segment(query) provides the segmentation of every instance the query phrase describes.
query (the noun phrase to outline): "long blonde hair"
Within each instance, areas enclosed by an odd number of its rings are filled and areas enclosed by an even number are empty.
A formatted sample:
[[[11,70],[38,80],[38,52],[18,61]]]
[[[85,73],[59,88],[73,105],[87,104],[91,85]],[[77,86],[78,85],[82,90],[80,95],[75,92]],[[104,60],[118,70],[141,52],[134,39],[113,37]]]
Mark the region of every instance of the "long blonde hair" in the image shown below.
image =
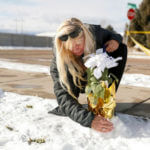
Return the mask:
[[[81,89],[82,89],[81,82],[80,82],[81,80],[84,81],[83,75],[85,72],[82,65],[78,62],[76,58],[73,54],[69,48],[72,46],[72,42],[70,37],[66,42],[62,42],[59,38],[59,36],[70,33],[72,31],[77,27],[80,27],[83,31],[82,35],[83,33],[85,40],[84,52],[84,56],[85,56],[95,51],[95,42],[94,38],[92,34],[84,24],[79,20],[75,18],[71,18],[63,22],[59,27],[56,34],[55,41],[56,52],[56,56],[57,70],[58,68],[60,82],[64,89],[67,89],[70,95],[76,99],[78,98],[73,94],[73,93],[71,89],[67,75],[67,69],[72,76],[73,78],[73,83],[78,87]]]

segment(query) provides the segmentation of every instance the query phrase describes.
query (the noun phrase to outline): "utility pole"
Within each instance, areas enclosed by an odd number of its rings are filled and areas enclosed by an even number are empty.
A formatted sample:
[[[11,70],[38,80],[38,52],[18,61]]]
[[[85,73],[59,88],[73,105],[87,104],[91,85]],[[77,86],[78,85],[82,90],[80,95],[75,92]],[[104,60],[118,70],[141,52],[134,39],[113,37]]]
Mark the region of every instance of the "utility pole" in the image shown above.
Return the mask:
[[[130,25],[130,21],[135,18],[135,14],[136,4],[132,3],[128,3],[128,7],[129,7],[127,14],[127,16],[129,20],[128,26],[126,34],[126,44],[128,44],[128,37],[130,33],[129,30]]]
[[[23,35],[23,25],[24,21],[22,17],[21,22],[21,32]]]
[[[19,29],[21,34],[23,34],[24,26],[23,27],[24,23],[23,25],[24,21],[22,17],[22,19],[17,19],[16,17],[15,21],[16,27],[16,33],[19,33]]]
[[[16,27],[16,33],[18,33],[18,27],[17,29],[18,23],[18,19],[16,17],[15,21]]]

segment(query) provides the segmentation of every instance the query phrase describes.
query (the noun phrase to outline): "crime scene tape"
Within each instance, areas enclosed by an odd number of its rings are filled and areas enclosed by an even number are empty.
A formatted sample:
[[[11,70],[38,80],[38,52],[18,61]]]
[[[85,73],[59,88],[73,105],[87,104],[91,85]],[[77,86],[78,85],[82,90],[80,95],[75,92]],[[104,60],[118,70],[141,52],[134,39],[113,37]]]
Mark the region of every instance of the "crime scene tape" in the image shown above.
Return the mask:
[[[129,33],[136,34],[150,34],[150,31],[126,31],[126,34],[129,35],[131,34]]]
[[[130,37],[135,44],[148,55],[150,56],[150,49],[147,48],[142,45],[138,42],[132,37],[130,35]]]
[[[128,31],[126,32],[127,36],[129,36],[134,43],[143,51],[148,55],[150,56],[150,49],[147,48],[134,39],[130,34],[130,33],[137,34],[150,34],[150,31]]]

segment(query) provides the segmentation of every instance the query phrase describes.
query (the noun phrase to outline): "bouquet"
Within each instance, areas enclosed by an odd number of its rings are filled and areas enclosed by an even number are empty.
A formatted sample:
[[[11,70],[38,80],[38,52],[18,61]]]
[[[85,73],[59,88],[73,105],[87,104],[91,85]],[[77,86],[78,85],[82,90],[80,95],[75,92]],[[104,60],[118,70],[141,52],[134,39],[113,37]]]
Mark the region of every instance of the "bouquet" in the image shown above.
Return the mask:
[[[109,69],[118,65],[117,61],[122,59],[122,57],[115,58],[108,56],[109,55],[105,52],[103,52],[103,49],[98,49],[96,52],[96,53],[88,55],[89,58],[86,60],[85,65],[87,68],[87,70],[88,82],[86,86],[85,91],[87,98],[88,102],[88,106],[89,110],[93,112],[94,114],[104,116],[102,117],[109,118],[109,119],[113,117],[115,106],[116,108],[115,95],[116,91],[115,82],[118,82],[118,80],[114,74],[108,72],[108,68]]]

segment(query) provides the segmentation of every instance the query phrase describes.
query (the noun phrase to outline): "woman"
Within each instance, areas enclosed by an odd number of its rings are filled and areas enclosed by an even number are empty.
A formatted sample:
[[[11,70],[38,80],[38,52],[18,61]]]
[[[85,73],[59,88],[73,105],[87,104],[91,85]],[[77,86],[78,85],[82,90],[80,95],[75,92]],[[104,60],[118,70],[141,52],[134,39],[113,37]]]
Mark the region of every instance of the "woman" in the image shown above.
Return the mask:
[[[83,60],[83,56],[87,56],[87,55],[95,52],[98,48],[106,47],[106,52],[111,56],[115,58],[122,55],[123,60],[119,61],[119,65],[115,68],[110,69],[109,72],[113,73],[120,80],[116,85],[116,90],[117,90],[123,73],[126,61],[127,55],[127,50],[125,45],[121,43],[123,38],[118,34],[114,34],[102,28],[98,25],[92,25],[84,24],[79,20],[75,18],[71,18],[63,22],[58,29],[55,39],[55,49],[56,47],[54,59],[52,60],[50,70],[51,74],[54,84],[54,92],[56,96],[57,100],[59,106],[50,112],[58,115],[67,116],[84,126],[89,127],[101,132],[108,132],[113,130],[113,124],[108,120],[99,115],[100,116],[96,116],[82,105],[78,103],[78,98],[80,93],[84,93],[85,88],[86,84],[86,75],[85,68]]]

